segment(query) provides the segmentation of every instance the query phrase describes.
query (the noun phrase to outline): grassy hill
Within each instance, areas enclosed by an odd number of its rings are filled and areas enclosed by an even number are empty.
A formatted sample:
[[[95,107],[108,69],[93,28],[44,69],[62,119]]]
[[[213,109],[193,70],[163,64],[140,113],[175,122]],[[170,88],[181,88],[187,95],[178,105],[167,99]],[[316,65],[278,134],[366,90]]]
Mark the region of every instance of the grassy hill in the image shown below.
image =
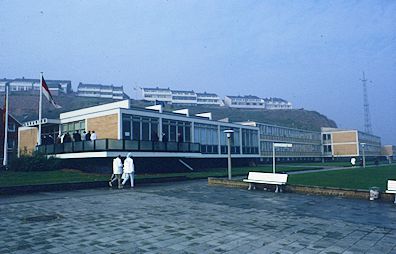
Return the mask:
[[[319,131],[321,127],[337,127],[335,122],[329,119],[325,116],[315,111],[309,111],[301,109],[285,110],[264,110],[242,109],[234,109],[226,107],[210,106],[198,106],[194,107],[189,107],[191,115],[204,112],[211,112],[215,120],[223,119],[228,117],[231,122],[245,121],[250,120],[265,123],[309,130]],[[87,107],[113,102],[115,100],[109,99],[90,98],[84,97],[78,97],[74,95],[62,95],[54,97],[57,103],[63,107],[60,109],[55,109],[44,97],[43,102],[43,117],[52,118],[58,118],[60,113]],[[24,94],[14,94],[10,96],[10,113],[22,122],[38,119],[38,95]],[[142,108],[151,104],[143,101],[131,100],[133,106]],[[174,106],[170,105],[165,107],[166,112],[187,107]],[[1,97],[2,106],[4,97]]]

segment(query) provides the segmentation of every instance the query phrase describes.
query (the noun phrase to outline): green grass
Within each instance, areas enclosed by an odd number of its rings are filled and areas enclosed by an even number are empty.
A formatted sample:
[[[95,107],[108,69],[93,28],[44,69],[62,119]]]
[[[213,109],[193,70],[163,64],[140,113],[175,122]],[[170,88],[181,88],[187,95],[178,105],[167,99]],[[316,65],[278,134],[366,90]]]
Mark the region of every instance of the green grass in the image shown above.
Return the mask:
[[[314,162],[296,163],[279,163],[276,165],[295,166],[308,166],[327,167],[351,167],[351,163],[347,161],[337,161],[333,162],[323,162],[325,163],[318,162]],[[368,161],[367,160],[366,165],[374,165],[375,162],[373,161]],[[381,164],[387,164],[387,162],[385,161],[380,161]],[[357,161],[357,166],[359,166],[359,161]]]
[[[105,181],[109,179],[111,173],[109,170],[109,174],[100,174],[86,173],[76,170],[71,170],[63,169],[65,170],[49,171],[26,172],[0,171],[0,187],[18,186],[31,185],[46,184],[67,183],[82,182]],[[211,177],[227,177],[227,168],[217,168],[204,171],[195,171],[180,173],[145,174],[140,174],[137,171],[136,180],[143,179],[170,177],[178,177],[183,176],[188,178],[186,179],[197,179]],[[232,176],[247,176],[249,171],[272,172],[272,165],[264,165],[266,166],[252,167],[240,167],[232,169]],[[284,171],[297,171],[307,169],[303,167],[289,167],[280,165],[277,168],[277,172]]]
[[[380,166],[382,167],[360,168],[346,168],[342,170],[322,172],[318,172],[295,175],[289,175],[288,183],[315,186],[322,186],[355,189],[367,189],[373,186],[377,186],[384,190],[388,179],[396,179],[396,166]],[[4,171],[0,172],[0,187],[31,185],[82,182],[105,181],[109,180],[110,174],[102,174],[86,173],[76,170],[65,170],[34,172],[20,172]],[[140,174],[137,171],[136,180],[143,179],[169,177],[178,177],[182,176],[188,179],[200,179],[210,177],[227,177],[227,168],[217,168],[204,171],[195,171],[180,173]],[[272,172],[272,165],[266,165],[254,167],[237,167],[232,169],[232,176],[247,176],[248,172],[252,171],[265,172]],[[321,166],[308,168],[301,164],[295,164],[293,168],[286,164],[281,164],[277,166],[277,172],[286,172],[317,169]],[[309,166],[316,166],[311,164]]]
[[[0,171],[0,187],[18,186],[31,185],[48,184],[63,183],[84,182],[101,181],[106,180],[110,177],[105,175],[84,173],[76,170],[68,170],[64,170],[50,171],[26,172]]]
[[[298,184],[312,186],[334,187],[338,188],[355,189],[368,189],[373,186],[380,187],[382,191],[386,189],[387,181],[389,179],[396,179],[396,168],[395,164],[390,166],[386,166],[363,168],[351,168],[334,171],[318,172],[293,175],[289,175],[288,182],[290,184]]]
[[[330,167],[328,166],[335,167],[349,167],[351,166],[350,162],[323,162],[325,163],[317,162],[306,162],[304,163],[278,163],[278,165],[295,166],[309,166],[326,167]]]

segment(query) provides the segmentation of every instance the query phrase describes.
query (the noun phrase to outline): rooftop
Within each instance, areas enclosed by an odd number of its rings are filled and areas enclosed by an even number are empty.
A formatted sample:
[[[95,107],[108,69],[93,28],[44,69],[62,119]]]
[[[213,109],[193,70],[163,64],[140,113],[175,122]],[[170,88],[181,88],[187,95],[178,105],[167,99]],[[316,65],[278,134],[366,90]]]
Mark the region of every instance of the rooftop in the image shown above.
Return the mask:
[[[247,95],[245,96],[227,96],[228,98],[235,99],[262,99],[256,96],[251,95]]]

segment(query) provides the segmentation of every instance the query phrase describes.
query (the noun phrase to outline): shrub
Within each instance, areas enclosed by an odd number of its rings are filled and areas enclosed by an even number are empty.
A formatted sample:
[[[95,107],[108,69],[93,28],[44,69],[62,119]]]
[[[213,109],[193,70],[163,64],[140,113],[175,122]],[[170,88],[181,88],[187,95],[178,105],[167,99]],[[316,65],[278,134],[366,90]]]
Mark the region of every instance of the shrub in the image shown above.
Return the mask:
[[[18,158],[13,159],[11,162],[10,166],[10,170],[15,171],[48,171],[57,170],[61,169],[61,160],[53,157],[48,158],[45,156],[39,153],[35,153],[32,155],[24,155]]]

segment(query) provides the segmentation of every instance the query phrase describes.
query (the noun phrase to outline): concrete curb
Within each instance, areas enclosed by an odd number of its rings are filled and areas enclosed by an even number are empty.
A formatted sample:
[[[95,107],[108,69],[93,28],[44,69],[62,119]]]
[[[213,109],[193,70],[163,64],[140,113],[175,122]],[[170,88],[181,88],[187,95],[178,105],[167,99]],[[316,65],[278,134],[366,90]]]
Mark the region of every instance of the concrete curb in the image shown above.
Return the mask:
[[[87,189],[108,187],[108,181],[96,181],[94,182],[86,182],[66,183],[46,184],[34,185],[16,186],[0,187],[0,195],[9,195],[18,194],[39,192],[50,191],[63,191],[74,190]],[[155,183],[162,183],[169,182],[184,181],[188,179],[183,176],[180,177],[168,177],[152,178],[136,179],[135,182],[136,185]]]
[[[289,184],[283,189],[287,192],[305,194],[318,195],[333,196],[349,198],[358,199],[362,199],[369,200],[369,190],[357,190],[337,188],[325,187],[315,186],[293,185]],[[208,177],[208,185],[217,186],[221,186],[233,188],[237,188],[248,189],[249,184],[240,180],[230,180],[222,178],[218,178]],[[379,201],[390,202],[394,202],[394,194],[384,193],[386,192],[381,192]],[[268,188],[271,189],[271,187]]]

